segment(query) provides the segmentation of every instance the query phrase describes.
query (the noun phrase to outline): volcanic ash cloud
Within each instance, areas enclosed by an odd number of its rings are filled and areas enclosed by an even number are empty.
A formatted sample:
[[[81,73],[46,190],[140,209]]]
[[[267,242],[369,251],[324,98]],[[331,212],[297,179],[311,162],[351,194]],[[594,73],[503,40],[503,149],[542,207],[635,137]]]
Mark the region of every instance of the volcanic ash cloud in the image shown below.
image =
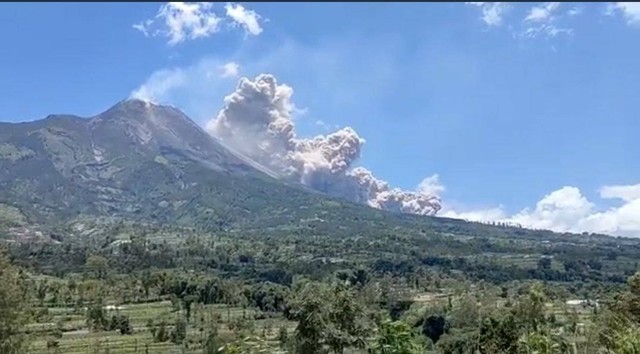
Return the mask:
[[[207,125],[207,131],[227,145],[279,173],[286,179],[299,182],[319,191],[354,202],[366,204],[376,208],[398,212],[426,215],[435,215],[441,207],[441,200],[436,194],[427,193],[438,189],[427,190],[422,188],[415,192],[391,188],[388,183],[377,178],[368,170],[362,167],[354,167],[354,163],[359,159],[365,141],[349,126],[327,135],[321,135],[311,138],[297,138],[292,115],[295,107],[291,100],[293,89],[287,85],[279,84],[273,75],[261,74],[253,80],[241,78],[234,92],[224,98],[224,108]]]

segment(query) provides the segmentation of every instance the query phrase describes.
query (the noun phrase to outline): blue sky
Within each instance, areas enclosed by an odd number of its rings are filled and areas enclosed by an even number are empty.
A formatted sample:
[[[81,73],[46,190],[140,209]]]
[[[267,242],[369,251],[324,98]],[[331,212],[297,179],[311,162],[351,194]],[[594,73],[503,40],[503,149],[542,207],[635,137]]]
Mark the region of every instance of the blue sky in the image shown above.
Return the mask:
[[[423,178],[436,174],[445,188],[442,197],[448,215],[474,219],[510,219],[536,227],[578,231],[605,231],[621,234],[640,234],[640,227],[617,215],[621,210],[640,220],[640,208],[634,208],[640,179],[640,98],[640,10],[635,4],[603,3],[472,3],[387,3],[245,4],[242,20],[225,15],[225,3],[215,3],[200,14],[217,13],[218,31],[207,31],[196,39],[185,26],[183,39],[173,44],[165,19],[156,17],[161,3],[61,4],[0,4],[0,41],[4,47],[0,60],[1,121],[22,121],[38,119],[52,113],[97,114],[145,85],[157,101],[178,106],[203,126],[222,108],[224,96],[233,91],[240,77],[268,73],[294,89],[296,131],[301,136],[325,134],[344,126],[350,126],[366,140],[359,163],[398,188],[413,189]],[[553,204],[551,216],[537,203],[557,197],[569,203],[569,216],[561,202]],[[603,199],[602,188],[606,186],[626,187],[625,194]],[[237,75],[223,75],[222,64],[237,63]],[[256,14],[254,28],[244,27],[242,21]],[[141,23],[148,34],[132,27]]]

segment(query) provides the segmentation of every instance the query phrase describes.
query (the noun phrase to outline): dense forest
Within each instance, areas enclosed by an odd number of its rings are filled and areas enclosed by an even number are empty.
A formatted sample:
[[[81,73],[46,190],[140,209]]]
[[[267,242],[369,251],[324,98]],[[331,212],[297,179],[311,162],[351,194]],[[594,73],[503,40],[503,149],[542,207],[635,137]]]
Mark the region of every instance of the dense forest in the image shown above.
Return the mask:
[[[456,353],[640,353],[640,274],[636,274],[640,248],[635,240],[589,235],[559,235],[542,232],[521,232],[516,228],[459,223],[451,225],[444,222],[436,228],[411,229],[359,229],[359,233],[323,232],[323,224],[305,223],[303,228],[208,232],[194,228],[118,222],[69,225],[55,229],[47,241],[5,239],[0,258],[0,353]]]

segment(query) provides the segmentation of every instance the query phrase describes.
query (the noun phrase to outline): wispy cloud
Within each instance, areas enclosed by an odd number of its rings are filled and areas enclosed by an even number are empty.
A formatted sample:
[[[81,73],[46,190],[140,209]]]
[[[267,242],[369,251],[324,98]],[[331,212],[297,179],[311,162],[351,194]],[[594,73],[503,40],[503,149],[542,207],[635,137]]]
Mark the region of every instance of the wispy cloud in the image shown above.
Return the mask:
[[[559,35],[571,35],[574,33],[573,29],[567,28],[560,28],[554,25],[550,24],[541,24],[543,25],[529,27],[524,30],[520,35],[520,37],[533,39],[539,37],[546,37],[551,38],[555,37]]]
[[[468,2],[465,4],[476,6],[480,9],[482,14],[481,18],[484,23],[489,26],[500,26],[503,21],[503,17],[510,7],[508,3],[500,2]]]
[[[168,45],[175,45],[186,40],[207,37],[219,31],[219,25],[222,19],[212,11],[212,3],[200,2],[202,3],[170,2],[161,6],[155,18],[140,23],[133,26],[147,36],[164,36],[169,38]]]
[[[571,17],[579,15],[583,13],[583,8],[579,6],[576,6],[567,11],[567,15]]]
[[[527,3],[518,4],[514,3],[507,6],[503,3],[485,2],[468,2],[467,4],[476,6],[482,10],[482,18],[485,23],[490,26],[496,26],[504,24],[503,28],[510,32],[514,38],[525,40],[542,38],[543,39],[550,39],[562,36],[569,36],[574,34],[575,32],[571,25],[571,19],[584,13],[584,5],[576,5],[569,8],[565,8],[565,4],[558,2],[545,2],[532,6]],[[507,11],[513,7],[515,11]],[[517,14],[524,12],[524,15]]]
[[[220,31],[226,16],[217,14],[214,10],[214,3],[204,2],[169,2],[161,5],[155,17],[133,25],[133,28],[150,37],[160,36],[168,38],[168,44],[172,46],[188,40],[208,37]],[[239,24],[243,26],[246,32],[255,35],[261,34],[262,30],[259,22],[261,18],[258,14],[239,5],[229,3],[225,6],[227,18],[235,25]]]
[[[541,6],[532,7],[529,11],[527,16],[524,20],[527,22],[549,22],[553,17],[554,12],[559,8],[560,2],[548,2]]]
[[[228,75],[234,73],[226,71],[236,68],[230,63],[236,63],[215,58],[205,58],[189,66],[181,67],[169,67],[155,71],[138,87],[131,92],[130,97],[142,99],[160,104],[170,104],[181,108],[191,117],[197,121],[202,122],[210,117],[212,113],[219,109],[220,101],[214,98],[223,97],[237,83],[231,77],[223,78],[224,74]]]
[[[629,25],[640,25],[640,3],[636,2],[613,2],[608,4],[607,9],[605,13],[608,15],[613,15],[617,13],[621,13],[626,19]]]
[[[574,29],[558,27],[555,23],[558,18],[558,11],[560,6],[560,2],[547,2],[542,5],[532,7],[523,21],[525,23],[526,27],[520,35],[521,37],[533,39],[539,37],[545,37],[552,38],[561,35],[572,35]]]
[[[221,71],[222,71],[221,76],[223,78],[233,78],[238,77],[240,65],[234,62],[228,62],[220,67]]]
[[[259,35],[263,30],[259,22],[261,16],[254,11],[248,10],[239,4],[228,3],[225,5],[226,15],[233,20],[234,24],[242,26],[247,34],[255,35]]]

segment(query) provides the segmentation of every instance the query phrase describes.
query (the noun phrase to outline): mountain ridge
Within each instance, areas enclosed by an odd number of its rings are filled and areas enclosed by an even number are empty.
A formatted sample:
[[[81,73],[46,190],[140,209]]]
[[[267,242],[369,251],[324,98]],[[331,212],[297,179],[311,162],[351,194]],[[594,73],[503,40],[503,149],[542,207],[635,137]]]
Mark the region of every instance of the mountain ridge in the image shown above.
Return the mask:
[[[69,114],[49,115],[43,119],[20,123],[0,123],[0,202],[19,209],[31,223],[46,225],[68,223],[83,217],[107,217],[126,220],[176,224],[199,227],[211,230],[284,228],[309,227],[309,220],[323,220],[320,226],[312,223],[319,230],[338,230],[341,222],[351,225],[385,225],[390,228],[401,227],[424,230],[434,226],[479,230],[493,227],[452,219],[392,213],[334,198],[301,185],[280,180],[277,174],[229,148],[206,132],[177,108],[134,99],[127,99],[92,117],[81,117]],[[327,223],[339,223],[329,227]]]
[[[2,123],[3,128],[0,132],[0,202],[17,207],[31,220],[38,223],[66,222],[83,215],[120,217],[126,219],[199,224],[220,227],[246,222],[251,214],[264,222],[264,217],[289,222],[312,215],[285,215],[287,211],[324,203],[349,204],[328,197],[299,184],[278,180],[276,173],[225,146],[207,133],[177,108],[129,98],[119,102],[103,112],[91,117],[82,117],[68,114],[49,115],[43,119],[20,123]]]

